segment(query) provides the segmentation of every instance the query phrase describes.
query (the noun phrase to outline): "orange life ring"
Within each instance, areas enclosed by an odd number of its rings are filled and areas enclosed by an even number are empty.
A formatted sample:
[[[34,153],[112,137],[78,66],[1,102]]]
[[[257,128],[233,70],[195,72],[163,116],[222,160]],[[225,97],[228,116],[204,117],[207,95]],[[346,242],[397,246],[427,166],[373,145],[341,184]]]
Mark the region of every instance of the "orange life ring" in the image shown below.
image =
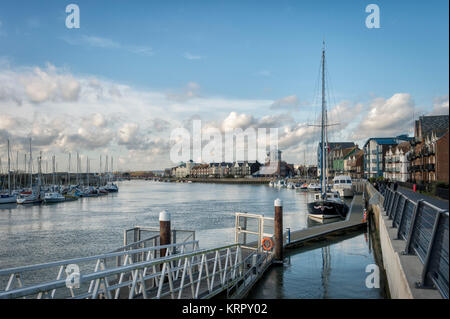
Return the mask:
[[[262,241],[262,245],[264,250],[268,251],[272,249],[273,247],[273,240],[269,237],[265,237]],[[270,246],[266,246],[266,243],[270,244],[268,245]]]

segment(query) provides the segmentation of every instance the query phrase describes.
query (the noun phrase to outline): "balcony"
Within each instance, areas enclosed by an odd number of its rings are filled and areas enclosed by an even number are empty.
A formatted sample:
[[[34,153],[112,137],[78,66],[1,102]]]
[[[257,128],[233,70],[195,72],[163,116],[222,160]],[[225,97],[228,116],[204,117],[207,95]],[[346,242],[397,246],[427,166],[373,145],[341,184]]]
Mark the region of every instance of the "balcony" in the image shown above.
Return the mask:
[[[435,171],[435,164],[425,164],[424,167],[425,170],[428,171]]]

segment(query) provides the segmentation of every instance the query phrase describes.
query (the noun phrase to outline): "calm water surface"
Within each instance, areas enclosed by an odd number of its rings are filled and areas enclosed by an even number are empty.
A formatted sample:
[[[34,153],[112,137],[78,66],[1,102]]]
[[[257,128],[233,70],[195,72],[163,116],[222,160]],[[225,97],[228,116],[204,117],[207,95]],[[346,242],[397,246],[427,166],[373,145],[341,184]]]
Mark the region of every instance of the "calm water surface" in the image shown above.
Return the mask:
[[[301,229],[309,226],[306,212],[307,194],[294,190],[271,188],[265,185],[236,185],[188,183],[163,183],[144,181],[128,181],[119,183],[119,193],[97,198],[84,198],[77,201],[49,205],[27,206],[0,206],[0,269],[6,268],[98,254],[112,250],[123,245],[123,230],[137,225],[159,227],[159,211],[166,210],[171,213],[172,229],[196,230],[196,239],[200,240],[200,247],[205,248],[234,243],[234,234],[235,212],[245,212],[273,216],[273,202],[277,197],[283,200],[284,226],[293,229]],[[364,272],[365,264],[373,259],[362,236],[331,246],[332,270],[338,272],[337,268],[342,267],[350,278],[354,267]],[[291,256],[291,265],[282,271],[283,277],[290,281],[290,274],[301,272],[307,280],[305,286],[316,277],[313,269],[320,270],[320,249]],[[274,298],[293,298],[317,296],[321,294],[308,295],[302,292],[290,293],[289,284],[284,284],[284,279],[280,282],[285,289],[281,294],[258,296]],[[340,298],[340,290],[331,288],[330,296]],[[345,279],[332,277],[329,287],[334,287],[334,280],[340,281]],[[364,262],[353,262],[355,256],[363,257]],[[303,276],[295,278],[303,280]]]

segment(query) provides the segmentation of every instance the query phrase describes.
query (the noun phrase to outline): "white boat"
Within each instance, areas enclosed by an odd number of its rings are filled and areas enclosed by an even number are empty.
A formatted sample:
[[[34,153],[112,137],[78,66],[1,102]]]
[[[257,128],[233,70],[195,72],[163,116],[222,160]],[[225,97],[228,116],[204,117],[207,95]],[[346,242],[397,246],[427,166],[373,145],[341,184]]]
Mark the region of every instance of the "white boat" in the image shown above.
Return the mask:
[[[107,183],[104,188],[109,192],[118,192],[118,186],[116,184],[112,183]]]
[[[353,187],[351,177],[347,175],[338,175],[340,176],[336,176],[333,180],[333,185],[332,189],[335,191],[339,192],[340,196],[343,197],[353,197],[354,193],[353,192]]]
[[[45,193],[44,198],[44,202],[47,203],[52,203],[61,202],[65,201],[66,198],[61,194],[58,192],[51,192],[49,193]]]
[[[15,195],[17,194],[13,194],[11,190],[11,178],[10,159],[10,151],[9,138],[7,142],[8,154],[8,193],[0,194],[0,204],[5,204],[16,203],[17,196]]]
[[[16,203],[17,196],[13,194],[0,194],[0,204],[5,204]]]
[[[273,181],[270,181],[269,184],[270,187],[274,187],[275,186]]]
[[[289,182],[286,187],[289,189],[295,189],[295,184],[290,182]]]
[[[316,183],[311,183],[307,186],[307,190],[310,191],[314,191],[312,192],[319,191],[321,190],[321,185]]]
[[[275,186],[279,188],[287,187],[286,186],[286,182],[283,180],[278,180],[278,181]]]
[[[17,197],[16,202],[18,204],[31,204],[38,203],[42,202],[42,200],[39,193],[34,191],[30,194],[22,195],[22,194]]]

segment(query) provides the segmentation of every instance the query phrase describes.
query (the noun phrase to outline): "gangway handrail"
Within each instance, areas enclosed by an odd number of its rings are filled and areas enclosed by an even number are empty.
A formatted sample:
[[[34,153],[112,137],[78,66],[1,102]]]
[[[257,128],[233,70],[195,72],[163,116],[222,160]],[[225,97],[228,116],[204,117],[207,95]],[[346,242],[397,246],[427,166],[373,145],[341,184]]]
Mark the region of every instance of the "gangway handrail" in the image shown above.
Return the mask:
[[[73,259],[62,260],[46,263],[37,264],[25,266],[16,267],[4,269],[0,269],[0,276],[12,274],[21,272],[39,270],[52,267],[83,262],[114,257],[126,255],[131,255],[144,252],[154,251],[162,249],[183,246],[187,246],[193,244],[197,245],[199,241],[195,239],[195,241],[184,242],[158,246],[154,246],[150,247],[124,251],[116,252],[112,252],[103,254],[84,257],[72,258]]]
[[[162,264],[166,265],[172,262],[184,259],[186,260],[200,255],[204,256],[209,253],[232,248],[240,249],[240,244],[237,243],[214,248],[201,249],[193,252],[183,253],[134,263],[117,267],[111,269],[101,270],[84,275],[80,275],[80,283],[87,283],[96,280],[98,281],[107,277],[120,274],[126,272],[137,271],[145,268],[148,269],[148,268]],[[49,282],[2,292],[0,292],[0,299],[17,298],[25,297],[30,295],[42,293],[61,288],[66,287],[66,279],[58,279]],[[238,263],[237,259],[235,265],[225,266],[224,272],[228,268],[235,268],[244,264],[242,260]],[[150,247],[154,249],[160,249],[164,246],[159,246],[157,247]],[[171,276],[169,276],[169,281],[172,281]],[[130,250],[125,253],[130,253]],[[136,279],[134,279],[135,284]]]

